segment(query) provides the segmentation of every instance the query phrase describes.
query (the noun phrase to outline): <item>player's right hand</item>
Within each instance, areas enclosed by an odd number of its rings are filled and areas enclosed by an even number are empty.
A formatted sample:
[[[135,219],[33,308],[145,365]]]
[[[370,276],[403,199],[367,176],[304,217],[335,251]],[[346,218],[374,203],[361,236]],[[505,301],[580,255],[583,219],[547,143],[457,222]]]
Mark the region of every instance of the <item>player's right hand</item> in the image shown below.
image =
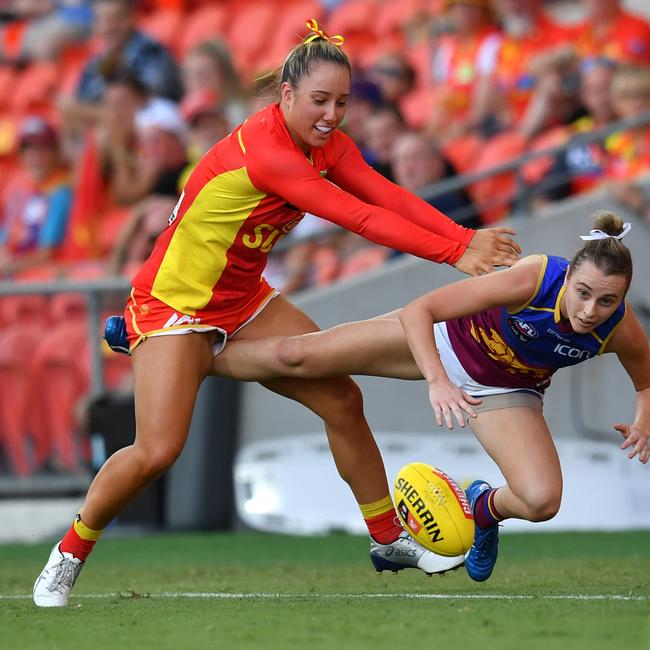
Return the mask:
[[[517,242],[510,236],[516,234],[515,229],[504,227],[494,227],[476,231],[468,245],[468,249],[479,251],[487,258],[482,260],[490,266],[491,271],[493,267],[504,266],[511,266],[518,260],[521,253],[521,248]]]
[[[440,378],[429,384],[429,398],[434,414],[436,422],[439,426],[443,426],[443,420],[449,429],[453,429],[454,425],[453,418],[455,418],[461,427],[465,427],[465,413],[475,419],[476,414],[471,406],[481,404],[482,400],[472,397],[464,391],[453,384],[447,378]]]
[[[466,274],[472,276],[477,276],[486,274],[494,270],[494,257],[479,250],[468,247],[460,258],[455,262],[454,267]]]

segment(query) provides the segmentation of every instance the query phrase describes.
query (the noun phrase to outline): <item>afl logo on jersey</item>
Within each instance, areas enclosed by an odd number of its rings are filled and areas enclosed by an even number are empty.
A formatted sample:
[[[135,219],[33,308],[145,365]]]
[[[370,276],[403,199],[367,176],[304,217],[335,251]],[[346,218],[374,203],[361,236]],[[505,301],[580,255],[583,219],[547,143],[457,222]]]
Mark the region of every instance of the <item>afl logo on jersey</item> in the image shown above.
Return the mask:
[[[507,322],[510,329],[514,335],[520,342],[525,344],[530,342],[530,341],[538,336],[538,333],[534,326],[516,317],[510,317]]]

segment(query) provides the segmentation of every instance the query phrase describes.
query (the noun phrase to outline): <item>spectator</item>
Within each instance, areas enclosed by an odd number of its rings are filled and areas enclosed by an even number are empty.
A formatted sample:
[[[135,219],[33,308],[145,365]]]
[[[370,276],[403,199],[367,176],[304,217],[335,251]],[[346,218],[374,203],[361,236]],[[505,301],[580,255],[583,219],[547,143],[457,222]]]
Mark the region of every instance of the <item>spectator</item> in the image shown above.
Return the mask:
[[[439,41],[434,54],[432,68],[432,79],[434,90],[433,106],[428,125],[428,130],[439,138],[452,139],[473,128],[474,122],[473,109],[473,100],[477,81],[480,73],[487,73],[494,68],[496,55],[500,44],[500,36],[495,24],[490,6],[489,0],[447,0],[447,16],[450,33],[443,34]]]
[[[132,153],[125,149],[112,158],[111,180],[113,192],[117,201],[123,204],[131,205],[151,194],[164,194],[168,196],[177,196],[181,189],[179,185],[181,176],[187,164],[187,128],[178,106],[167,99],[154,98],[136,113],[135,120],[137,147],[136,152]]]
[[[121,273],[131,263],[131,268],[141,265],[147,258],[157,237],[165,226],[182,189],[181,184],[188,163],[186,154],[187,128],[179,110],[171,101],[157,98],[136,114],[138,149],[137,155],[130,160],[118,161],[118,166],[114,171],[113,185],[116,198],[134,205],[133,209],[122,229],[109,263],[109,273]]]
[[[14,184],[11,192],[0,208],[0,276],[14,276],[39,266],[51,263],[55,258],[57,250],[64,238],[71,205],[71,189],[68,171],[60,156],[57,130],[41,117],[28,117],[21,123],[19,131],[19,143],[22,172],[20,180]]]
[[[200,91],[194,95],[187,95],[181,106],[182,115],[188,125],[188,141],[187,152],[189,163],[183,171],[179,186],[184,187],[186,180],[202,156],[217,142],[226,136],[229,132],[229,125],[223,110],[219,105],[214,94],[207,91]]]
[[[646,124],[614,134],[606,140],[605,147],[607,154],[607,176],[617,180],[629,180],[650,169],[650,125]],[[613,106],[617,118],[622,120],[636,118],[650,112],[650,68],[627,65],[619,68],[614,75],[611,90]]]
[[[101,105],[102,110],[101,119],[96,129],[102,165],[102,174],[107,181],[111,178],[113,167],[118,167],[121,161],[128,159],[135,160],[137,145],[137,136],[135,122],[136,116],[149,102],[150,98],[146,88],[131,72],[122,68],[106,79],[106,86]]]
[[[379,86],[361,75],[356,75],[354,80],[351,85],[351,95],[345,118],[342,124],[342,128],[354,141],[364,154],[366,146],[365,137],[365,123],[374,109],[382,104],[382,95]]]
[[[225,116],[231,130],[245,120],[249,113],[246,97],[241,82],[226,45],[220,41],[214,40],[200,43],[189,51],[182,65],[183,81],[186,95],[195,96],[199,93],[211,93]]]
[[[166,97],[173,100],[181,100],[182,88],[179,68],[166,48],[136,29],[132,6],[130,0],[96,0],[93,6],[94,10],[93,30],[100,47],[100,52],[86,63],[77,86],[75,98],[64,100],[61,105],[68,121],[76,124],[93,125],[99,121],[101,112],[100,103],[104,95],[107,79],[120,69],[128,69],[147,89],[152,95]]]
[[[609,189],[613,196],[623,205],[648,220],[650,216],[647,201],[642,191],[633,181],[641,174],[650,171],[650,123],[645,124],[614,134],[606,140],[605,145],[607,156],[607,175],[610,179]],[[650,68],[627,65],[618,69],[612,82],[612,100],[616,114],[619,119],[639,118],[645,116],[650,120]]]
[[[393,173],[391,167],[391,154],[394,143],[398,136],[405,131],[405,124],[399,111],[390,105],[375,107],[365,122],[365,139],[366,146],[363,152],[367,162],[377,171],[389,180],[393,180]]]
[[[399,109],[402,101],[414,87],[415,81],[415,70],[407,59],[402,54],[385,52],[376,59],[369,72],[369,79],[376,84],[379,88],[383,102],[394,106]]]
[[[591,189],[604,180],[606,155],[603,142],[598,141],[585,144],[581,142],[581,135],[603,127],[616,119],[611,94],[612,80],[616,66],[612,60],[601,58],[584,60],[581,66],[580,88],[579,95],[585,114],[568,126],[562,136],[568,143],[565,150],[556,156],[552,166],[541,181],[529,190],[537,205],[560,199]]]
[[[617,62],[650,66],[650,23],[643,19],[623,9],[621,0],[581,0],[588,16],[577,32],[575,42],[576,51],[580,57],[607,57]]]
[[[79,42],[87,38],[91,28],[92,20],[92,12],[89,0],[40,0],[35,3],[28,3],[39,8],[39,14],[31,16],[22,40],[21,59],[26,60],[51,60],[57,58],[62,48],[68,43]]]
[[[543,12],[541,0],[496,0],[495,5],[501,21],[504,33],[493,70],[482,73],[477,90],[476,123],[480,125],[485,135],[517,128],[527,139],[557,121],[564,119],[567,100],[575,94],[572,83],[573,58],[569,44],[570,32],[551,21]]]
[[[455,171],[449,162],[445,160],[431,140],[426,135],[414,132],[408,132],[398,137],[392,149],[391,164],[396,183],[407,189],[420,195],[432,185],[445,179],[455,176]],[[459,189],[424,196],[428,203],[459,223],[467,227],[476,227],[479,223],[478,215],[470,199],[464,190]]]

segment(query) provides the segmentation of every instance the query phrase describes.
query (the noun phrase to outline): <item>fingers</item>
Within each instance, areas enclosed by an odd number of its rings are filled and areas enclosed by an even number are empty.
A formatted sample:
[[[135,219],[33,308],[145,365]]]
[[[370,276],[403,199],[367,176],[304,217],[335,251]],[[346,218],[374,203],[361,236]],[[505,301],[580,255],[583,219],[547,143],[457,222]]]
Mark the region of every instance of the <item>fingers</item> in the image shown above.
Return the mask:
[[[510,251],[514,250],[516,253],[521,254],[522,252],[521,246],[513,239],[509,237],[504,237],[502,236],[497,238],[500,245],[499,250],[503,250]]]
[[[460,427],[463,428],[466,426],[466,416],[473,418],[478,417],[468,402],[464,400],[447,404],[438,404],[433,407],[436,422],[439,427],[445,424],[449,430],[454,429],[454,418]],[[482,401],[468,396],[466,397],[476,404]]]
[[[467,393],[463,390],[463,400],[469,404],[476,405],[482,404],[483,400],[472,396]]]
[[[646,445],[641,451],[639,455],[639,461],[644,464],[647,464],[650,459],[650,446],[649,448],[647,444]]]
[[[516,235],[517,231],[513,228],[501,226],[496,226],[498,227],[494,227],[487,229],[497,234],[505,234]]]

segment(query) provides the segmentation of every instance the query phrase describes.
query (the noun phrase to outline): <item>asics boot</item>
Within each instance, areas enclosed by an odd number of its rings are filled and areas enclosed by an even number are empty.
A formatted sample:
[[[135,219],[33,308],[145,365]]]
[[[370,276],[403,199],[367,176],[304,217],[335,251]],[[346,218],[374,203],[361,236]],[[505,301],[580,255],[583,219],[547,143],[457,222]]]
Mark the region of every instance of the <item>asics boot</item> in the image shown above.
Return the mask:
[[[105,326],[104,338],[111,349],[116,352],[130,354],[125,319],[123,316],[114,315],[107,318]]]
[[[394,573],[407,568],[416,568],[424,571],[427,575],[442,574],[450,570],[456,569],[463,565],[464,559],[463,555],[451,557],[438,555],[424,548],[405,531],[391,544],[382,545],[371,538],[370,558],[377,572],[380,573],[384,570],[389,570]]]
[[[35,582],[33,590],[33,599],[35,604],[40,607],[61,607],[67,605],[71,590],[82,568],[84,563],[69,553],[60,551],[59,542],[54,546],[45,566]]]
[[[490,576],[496,563],[498,554],[498,524],[485,528],[480,528],[475,523],[475,533],[474,542],[467,554],[465,560],[466,571],[472,580],[480,582],[487,580]],[[484,481],[476,480],[467,488],[466,493],[473,512],[476,502],[480,495],[491,489],[490,485]]]

